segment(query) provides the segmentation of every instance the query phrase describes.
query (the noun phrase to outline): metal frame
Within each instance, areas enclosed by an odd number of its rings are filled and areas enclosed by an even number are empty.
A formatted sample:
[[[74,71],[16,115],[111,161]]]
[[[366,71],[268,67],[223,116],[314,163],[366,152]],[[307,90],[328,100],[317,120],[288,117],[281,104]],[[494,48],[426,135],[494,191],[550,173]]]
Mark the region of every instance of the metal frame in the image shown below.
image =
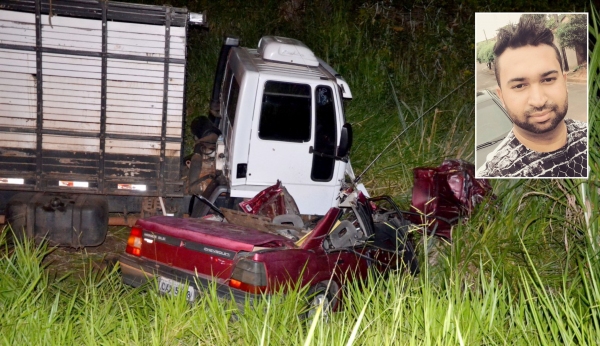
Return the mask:
[[[164,65],[164,74],[163,81],[164,85],[163,90],[163,100],[161,138],[160,161],[159,184],[159,192],[161,196],[164,194],[165,188],[165,169],[166,161],[165,163],[166,143],[167,117],[168,104],[169,76],[169,64],[165,62]],[[165,15],[166,19],[165,28],[165,40],[164,55],[165,61],[168,61],[170,50],[170,36],[171,13],[170,8],[167,8]]]
[[[107,45],[108,37],[107,14],[107,2],[100,2],[102,9],[102,47],[101,70],[101,103],[100,126],[99,160],[98,183],[98,191],[104,191],[105,156],[106,134],[106,130],[107,86]]]
[[[0,49],[7,49],[25,51],[40,51],[44,53],[63,54],[68,55],[92,57],[101,57],[106,56],[107,58],[116,59],[150,62],[182,64],[185,64],[185,59],[173,58],[169,58],[167,59],[159,57],[153,57],[137,55],[110,53],[104,52],[103,53],[84,51],[72,50],[44,47],[38,48],[11,44],[0,43]],[[103,26],[103,31],[105,27]]]
[[[52,13],[60,16],[102,20],[102,43],[101,52],[97,52],[43,47],[42,32],[42,15],[50,13],[50,0],[2,0],[2,9],[31,13],[35,13],[36,42],[34,46],[25,46],[13,44],[0,43],[0,48],[18,51],[36,51],[36,92],[37,96],[35,128],[25,128],[10,126],[0,126],[0,131],[16,133],[36,133],[35,160],[35,173],[33,169],[33,160],[26,180],[31,183],[20,186],[0,186],[1,189],[32,190],[39,191],[56,190],[52,182],[57,178],[55,173],[44,174],[46,162],[55,162],[56,156],[45,158],[42,143],[44,134],[99,138],[99,151],[97,157],[98,173],[93,175],[98,184],[90,180],[90,188],[78,192],[115,194],[180,196],[184,195],[175,185],[179,184],[172,181],[165,182],[165,178],[174,170],[172,157],[166,157],[166,144],[181,142],[184,134],[185,106],[182,113],[182,137],[167,137],[167,121],[169,82],[169,68],[172,63],[186,66],[186,59],[170,57],[170,35],[171,27],[187,27],[188,10],[167,6],[144,5],[92,0],[61,0],[52,4]],[[43,104],[43,53],[51,53],[72,56],[94,57],[101,59],[101,68],[100,131],[95,133],[43,128],[44,109]],[[135,61],[163,63],[163,84],[162,123],[160,136],[154,135],[131,136],[126,134],[116,134],[106,133],[107,123],[107,79],[108,59],[119,59]],[[157,174],[155,178],[141,178],[139,183],[148,185],[149,190],[142,192],[115,191],[114,182],[107,181],[106,171],[107,167],[106,139],[122,139],[160,142],[160,157],[143,157],[139,160],[142,164],[156,162]],[[158,25],[165,25],[165,38],[164,57],[152,57],[140,55],[108,53],[108,21]],[[111,160],[120,156],[126,159],[130,155],[110,154]],[[137,181],[136,179],[124,177],[123,182]],[[65,177],[78,175],[65,171]],[[182,156],[176,160],[179,164],[184,154],[181,149]],[[35,186],[31,180],[35,174]],[[185,103],[185,84],[183,99]],[[82,177],[89,177],[86,172]]]
[[[164,9],[169,6],[162,6],[127,3],[117,3],[108,1],[107,20],[145,24],[165,25]],[[53,14],[61,16],[94,19],[102,19],[102,12],[101,1],[95,0],[60,0],[52,3]],[[50,0],[3,0],[3,9],[33,13],[39,2],[41,14],[49,14]],[[174,8],[172,10],[171,26],[176,26],[183,27],[186,25],[188,13],[186,9]]]
[[[42,165],[43,161],[42,148],[43,113],[43,85],[42,62],[42,37],[41,14],[41,1],[37,0],[35,3],[35,16],[36,38],[36,44],[35,48],[36,52],[36,71],[37,101],[36,106],[37,106],[36,129],[36,177],[35,190],[38,191],[42,188],[41,183],[42,179]]]

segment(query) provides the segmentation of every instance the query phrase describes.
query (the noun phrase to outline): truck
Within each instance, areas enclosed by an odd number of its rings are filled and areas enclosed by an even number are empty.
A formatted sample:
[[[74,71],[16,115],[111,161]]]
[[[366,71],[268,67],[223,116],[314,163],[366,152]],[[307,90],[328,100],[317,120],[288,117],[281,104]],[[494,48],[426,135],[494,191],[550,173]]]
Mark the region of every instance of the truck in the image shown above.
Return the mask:
[[[192,194],[202,194],[210,201],[229,206],[251,197],[280,179],[294,198],[302,215],[323,215],[332,207],[337,205],[337,196],[346,173],[353,174],[348,158],[352,140],[352,130],[344,115],[343,100],[353,98],[349,86],[339,74],[301,42],[290,38],[266,36],[261,38],[256,49],[239,47],[239,40],[229,36],[222,47],[210,104],[210,117],[191,124],[197,140],[189,166],[189,184]],[[194,217],[206,214],[208,207],[202,204],[190,212]]]
[[[270,36],[261,38],[257,49],[241,48],[236,37],[226,37],[217,65],[209,116],[196,119],[191,125],[195,138],[194,149],[183,146],[186,123],[186,33],[191,24],[206,25],[205,16],[179,8],[88,0],[73,0],[53,3],[45,0],[1,0],[0,5],[0,126],[0,210],[18,237],[45,239],[51,244],[76,247],[95,246],[103,242],[110,224],[134,224],[137,218],[159,214],[198,217],[211,212],[210,205],[233,206],[280,180],[284,182],[304,215],[324,215],[334,206],[345,173],[353,174],[348,158],[353,132],[344,117],[343,99],[352,98],[349,86],[338,73],[301,42],[293,39]]]

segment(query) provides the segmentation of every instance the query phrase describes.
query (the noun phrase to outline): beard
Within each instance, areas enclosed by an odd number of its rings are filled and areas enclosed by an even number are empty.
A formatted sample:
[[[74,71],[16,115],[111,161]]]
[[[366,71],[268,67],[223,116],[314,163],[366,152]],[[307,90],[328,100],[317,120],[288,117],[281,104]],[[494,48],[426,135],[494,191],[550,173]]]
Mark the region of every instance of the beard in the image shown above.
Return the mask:
[[[568,110],[568,98],[565,98],[565,101],[562,107],[558,107],[558,105],[554,103],[546,103],[544,106],[527,109],[521,116],[517,116],[514,112],[507,108],[506,109],[515,126],[534,134],[541,134],[549,132],[555,129],[564,119]],[[538,112],[542,112],[545,111],[552,111],[555,116],[542,123],[530,122],[531,114]]]

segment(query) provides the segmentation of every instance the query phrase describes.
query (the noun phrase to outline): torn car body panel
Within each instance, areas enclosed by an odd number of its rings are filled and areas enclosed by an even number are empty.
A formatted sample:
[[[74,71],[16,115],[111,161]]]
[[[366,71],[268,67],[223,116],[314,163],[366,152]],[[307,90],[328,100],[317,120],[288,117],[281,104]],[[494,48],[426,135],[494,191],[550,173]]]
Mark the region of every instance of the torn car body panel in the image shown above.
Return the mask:
[[[411,210],[417,213],[408,215],[408,219],[415,224],[424,225],[428,232],[444,238],[450,240],[452,225],[456,223],[459,217],[467,216],[472,212],[473,208],[485,198],[492,196],[492,187],[486,179],[475,179],[474,168],[473,164],[460,160],[446,160],[439,166],[434,168],[430,167],[422,167],[413,169],[414,181]]]

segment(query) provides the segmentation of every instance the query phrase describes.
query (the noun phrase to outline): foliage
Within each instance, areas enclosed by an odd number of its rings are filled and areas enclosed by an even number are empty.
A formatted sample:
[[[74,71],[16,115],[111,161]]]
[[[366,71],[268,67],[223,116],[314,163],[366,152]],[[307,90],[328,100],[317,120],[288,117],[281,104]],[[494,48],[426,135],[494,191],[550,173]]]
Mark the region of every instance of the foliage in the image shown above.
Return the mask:
[[[560,24],[566,15],[564,14],[550,14],[546,20],[545,22],[545,26],[550,29],[553,30],[557,28]]]
[[[535,22],[543,24],[545,24],[547,20],[547,15],[545,14],[524,14],[520,17],[523,18],[530,18]]]
[[[346,118],[354,126],[354,143],[351,155],[353,167],[359,174],[368,164],[393,138],[410,124],[415,123],[362,179],[373,193],[402,193],[410,190],[412,182],[411,167],[438,164],[445,158],[461,158],[468,160],[473,157],[473,99],[467,91],[473,88],[473,14],[468,8],[450,3],[435,7],[430,3],[419,1],[400,4],[384,2],[349,2],[338,0],[320,0],[312,2],[306,1],[293,18],[288,20],[281,15],[280,2],[242,2],[232,7],[226,2],[189,3],[209,13],[209,31],[200,31],[189,37],[188,66],[188,123],[195,117],[206,115],[213,74],[222,38],[226,34],[238,35],[243,46],[255,47],[262,35],[271,34],[300,39],[318,55],[335,68],[346,80],[353,91],[354,99],[346,104]],[[465,85],[420,120],[415,121],[439,99],[467,80]],[[192,137],[188,134],[188,145]]]
[[[245,303],[242,311],[231,301],[218,298],[215,285],[211,287],[192,304],[187,304],[184,293],[178,296],[160,295],[155,281],[136,289],[121,284],[118,270],[90,271],[79,281],[67,281],[48,276],[41,261],[49,251],[28,241],[11,245],[6,242],[7,229],[0,236],[0,341],[6,344],[64,345],[75,344],[180,345],[185,344],[228,345],[299,345],[361,345],[518,344],[537,345],[560,344],[595,345],[599,337],[597,327],[600,322],[600,290],[597,285],[600,273],[596,249],[600,224],[596,186],[579,195],[580,182],[553,183],[554,188],[548,189],[543,182],[505,182],[500,186],[505,192],[497,200],[478,210],[467,223],[456,229],[454,245],[440,245],[435,265],[425,260],[419,276],[414,278],[398,272],[383,276],[372,275],[366,282],[355,281],[347,286],[342,297],[344,308],[325,319],[317,313],[313,319],[305,320],[304,290],[293,286],[287,294]],[[568,216],[567,210],[582,207],[586,202],[591,204],[589,229],[579,214]],[[425,238],[419,247],[421,253],[428,253],[432,239]],[[536,193],[524,197],[523,192],[532,190]],[[548,220],[543,215],[555,216]]]
[[[574,14],[569,17],[570,21],[569,22],[559,26],[557,30],[557,37],[562,47],[569,48],[577,49],[579,47],[586,47],[588,36],[587,20],[586,15],[582,14]]]
[[[589,120],[590,124],[589,137],[590,142],[589,163],[592,173],[592,177],[600,177],[600,149],[598,143],[600,143],[600,41],[600,17],[596,9],[592,8],[590,14],[591,22],[589,29],[589,34],[592,42],[595,42],[595,45],[589,44],[593,51],[589,52],[590,60],[588,69],[590,85],[589,90],[590,94],[589,99]]]
[[[498,180],[493,182],[498,198],[477,209],[465,223],[455,227],[452,245],[422,237],[420,245],[422,272],[415,278],[396,273],[348,286],[343,297],[345,309],[327,319],[302,320],[304,289],[294,288],[286,295],[247,303],[242,314],[231,301],[218,299],[214,285],[191,306],[184,298],[158,295],[155,282],[136,289],[121,284],[118,269],[105,271],[87,270],[82,280],[66,280],[49,275],[41,261],[49,251],[44,245],[37,247],[28,241],[11,245],[5,238],[10,229],[0,233],[0,344],[85,344],[178,345],[185,344],[232,345],[302,344],[327,345],[518,344],[535,345],[562,344],[599,345],[600,307],[600,263],[597,255],[600,244],[600,203],[598,193],[600,150],[598,89],[600,45],[595,45],[590,64],[590,160],[591,180],[539,181]],[[399,4],[383,1],[318,0],[305,3],[295,20],[282,19],[278,2],[172,0],[174,6],[186,5],[193,11],[207,10],[211,31],[193,29],[188,39],[188,120],[205,115],[221,38],[226,32],[239,35],[244,45],[253,46],[264,33],[298,37],[338,70],[348,80],[356,98],[345,107],[356,136],[352,155],[355,168],[360,172],[388,142],[406,128],[402,125],[414,123],[363,179],[374,194],[388,193],[401,200],[411,193],[412,167],[439,163],[445,157],[472,159],[474,94],[472,90],[473,20],[474,5],[443,1],[435,8],[422,0]],[[495,11],[514,11],[519,4],[526,10],[535,10],[533,2],[520,1],[496,5]],[[425,115],[430,106],[466,80],[465,86]],[[592,8],[591,35],[598,38],[597,12]],[[554,5],[543,3],[542,11]],[[560,5],[571,9],[575,4]]]
[[[490,64],[494,62],[494,58],[493,49],[495,42],[496,41],[482,41],[484,42],[480,42],[477,46],[477,60],[479,63],[483,63]]]

